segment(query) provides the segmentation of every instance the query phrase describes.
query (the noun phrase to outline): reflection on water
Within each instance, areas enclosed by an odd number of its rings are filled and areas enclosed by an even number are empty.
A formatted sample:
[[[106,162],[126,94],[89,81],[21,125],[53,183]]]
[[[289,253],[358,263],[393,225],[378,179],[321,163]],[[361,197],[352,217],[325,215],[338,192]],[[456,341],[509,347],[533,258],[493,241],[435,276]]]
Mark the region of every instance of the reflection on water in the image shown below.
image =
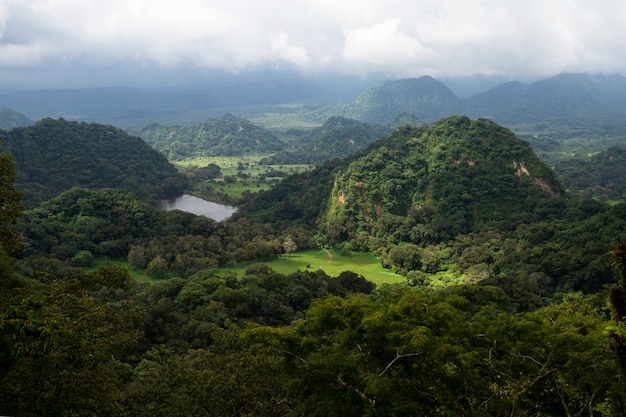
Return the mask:
[[[175,199],[163,200],[159,201],[154,204],[154,207],[160,210],[170,211],[171,210],[179,210],[208,217],[214,220],[219,221],[229,218],[237,209],[236,207],[232,206],[224,205],[212,202],[187,194],[183,194]]]

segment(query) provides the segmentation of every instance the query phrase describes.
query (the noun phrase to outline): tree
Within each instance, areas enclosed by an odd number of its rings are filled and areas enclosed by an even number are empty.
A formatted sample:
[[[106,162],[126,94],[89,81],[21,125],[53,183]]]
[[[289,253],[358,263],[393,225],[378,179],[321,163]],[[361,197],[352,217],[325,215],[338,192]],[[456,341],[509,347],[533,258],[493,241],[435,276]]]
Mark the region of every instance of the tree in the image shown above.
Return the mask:
[[[9,255],[16,255],[22,250],[18,235],[13,228],[24,209],[21,203],[22,192],[15,188],[16,175],[13,164],[13,156],[5,153],[0,153],[0,244],[2,244]]]
[[[282,245],[283,249],[289,257],[290,253],[294,252],[298,249],[296,244],[291,237],[292,236],[288,236],[283,242]]]
[[[105,281],[101,273],[91,276],[77,275],[38,286],[23,287],[13,291],[5,304],[0,302],[0,414],[27,416],[75,416],[124,415],[121,406],[123,394],[121,389],[124,367],[118,360],[127,350],[135,347],[138,340],[143,319],[141,310],[122,303],[114,307],[88,294],[95,279],[102,285]],[[117,283],[112,283],[111,290],[118,287]]]
[[[147,265],[147,272],[148,276],[159,279],[167,277],[168,267],[167,263],[161,256],[157,256]]]

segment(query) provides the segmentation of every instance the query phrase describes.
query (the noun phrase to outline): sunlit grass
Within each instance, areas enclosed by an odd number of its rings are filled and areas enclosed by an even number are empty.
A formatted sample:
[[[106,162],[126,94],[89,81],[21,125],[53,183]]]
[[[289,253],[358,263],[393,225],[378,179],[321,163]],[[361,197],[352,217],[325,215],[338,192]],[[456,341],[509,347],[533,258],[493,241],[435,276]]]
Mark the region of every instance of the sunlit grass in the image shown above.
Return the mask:
[[[313,271],[320,269],[330,276],[335,277],[345,271],[351,271],[363,276],[370,281],[378,285],[383,284],[389,284],[406,282],[406,278],[383,268],[378,257],[365,253],[356,253],[350,256],[342,256],[332,249],[329,254],[323,250],[313,250],[294,253],[288,256],[284,255],[272,260],[263,262],[277,272],[285,275],[297,271]],[[235,272],[240,278],[246,270],[250,266],[262,262],[253,262],[230,267],[221,268],[218,270]]]

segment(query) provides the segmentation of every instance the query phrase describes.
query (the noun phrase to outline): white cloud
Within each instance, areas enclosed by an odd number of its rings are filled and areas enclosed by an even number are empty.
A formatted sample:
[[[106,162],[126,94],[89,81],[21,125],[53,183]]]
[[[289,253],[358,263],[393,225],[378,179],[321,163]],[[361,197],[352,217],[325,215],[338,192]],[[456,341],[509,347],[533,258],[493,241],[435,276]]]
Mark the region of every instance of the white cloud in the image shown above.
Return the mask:
[[[345,60],[371,63],[377,66],[394,65],[404,65],[408,63],[431,59],[434,52],[422,44],[418,38],[400,30],[400,20],[396,18],[386,18],[383,22],[369,26],[346,30],[345,35],[345,46],[343,54]]]
[[[371,71],[384,72],[391,76],[497,74],[512,75],[548,75],[565,71],[614,72],[626,73],[626,38],[622,35],[626,22],[626,3],[621,0],[469,0],[424,0],[417,2],[410,0],[303,0],[288,2],[281,0],[114,0],[0,0],[0,87],[2,73],[24,68],[33,73],[59,61],[70,69],[73,63],[97,67],[120,65],[167,69],[214,68],[235,71],[284,65],[308,71],[325,70],[361,73]]]
[[[297,65],[303,66],[308,64],[310,60],[309,60],[307,52],[303,47],[294,46],[289,43],[288,34],[282,30],[270,36],[272,54],[278,58]]]

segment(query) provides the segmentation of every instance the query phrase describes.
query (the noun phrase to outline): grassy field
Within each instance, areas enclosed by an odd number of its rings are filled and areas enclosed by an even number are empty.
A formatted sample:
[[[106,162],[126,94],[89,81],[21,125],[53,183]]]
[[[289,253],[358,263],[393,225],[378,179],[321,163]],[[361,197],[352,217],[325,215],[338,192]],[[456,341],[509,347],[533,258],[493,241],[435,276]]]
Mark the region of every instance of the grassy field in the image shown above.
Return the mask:
[[[352,271],[363,276],[378,285],[406,282],[406,278],[383,268],[378,258],[370,254],[360,253],[354,254],[350,256],[341,256],[337,252],[332,250],[328,253],[323,250],[312,250],[294,253],[288,256],[284,255],[278,258],[264,263],[276,271],[282,274],[288,274],[297,270],[303,271],[308,270],[312,271],[321,269],[330,276],[338,276],[341,272],[348,271]],[[246,269],[254,263],[250,263],[230,267],[220,268],[220,270],[236,272],[241,277]]]
[[[378,285],[406,282],[406,278],[396,274],[382,267],[378,258],[370,254],[362,253],[357,253],[350,256],[341,256],[336,251],[312,250],[294,253],[288,256],[284,255],[270,261],[262,262],[278,272],[285,275],[299,270],[303,271],[307,270],[312,271],[321,269],[330,276],[335,277],[345,271],[352,271],[363,276]],[[146,275],[145,270],[131,267],[127,262],[113,261],[103,258],[98,258],[87,272],[93,272],[98,266],[109,264],[122,265],[127,269],[134,280],[140,282],[157,282],[162,280],[152,280]],[[259,262],[252,262],[229,267],[218,268],[218,272],[236,272],[238,277],[242,277],[247,268]]]
[[[286,176],[311,170],[314,166],[305,164],[297,165],[259,165],[258,162],[267,155],[260,154],[231,157],[199,157],[173,162],[183,170],[191,170],[195,168],[204,167],[212,163],[220,166],[221,177],[209,180],[193,183],[193,190],[198,196],[206,198],[212,201],[223,202],[229,202],[218,196],[223,193],[236,200],[241,197],[244,191],[248,191],[252,193],[270,188]]]

